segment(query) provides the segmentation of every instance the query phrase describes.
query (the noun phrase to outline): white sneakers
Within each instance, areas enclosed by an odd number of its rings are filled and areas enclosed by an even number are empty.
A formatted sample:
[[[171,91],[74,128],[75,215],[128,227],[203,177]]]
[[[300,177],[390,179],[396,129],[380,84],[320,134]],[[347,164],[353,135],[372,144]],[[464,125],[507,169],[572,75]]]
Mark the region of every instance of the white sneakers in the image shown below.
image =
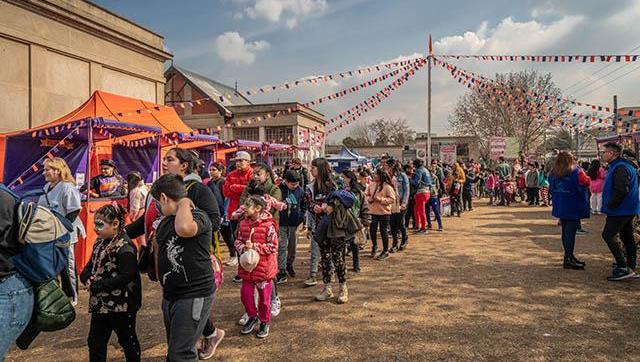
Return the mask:
[[[231,258],[224,264],[227,266],[233,267],[238,265],[238,256]]]

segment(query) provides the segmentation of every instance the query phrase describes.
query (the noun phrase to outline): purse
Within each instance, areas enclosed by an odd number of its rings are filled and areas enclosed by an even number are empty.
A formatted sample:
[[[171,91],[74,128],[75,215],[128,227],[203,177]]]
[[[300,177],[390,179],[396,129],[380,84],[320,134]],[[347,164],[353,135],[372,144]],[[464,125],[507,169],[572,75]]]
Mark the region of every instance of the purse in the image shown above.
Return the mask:
[[[34,287],[34,306],[30,322],[16,341],[16,345],[23,350],[29,346],[41,331],[45,331],[49,332],[63,329],[69,326],[75,320],[76,316],[75,310],[69,299],[64,293],[55,279],[35,286]]]

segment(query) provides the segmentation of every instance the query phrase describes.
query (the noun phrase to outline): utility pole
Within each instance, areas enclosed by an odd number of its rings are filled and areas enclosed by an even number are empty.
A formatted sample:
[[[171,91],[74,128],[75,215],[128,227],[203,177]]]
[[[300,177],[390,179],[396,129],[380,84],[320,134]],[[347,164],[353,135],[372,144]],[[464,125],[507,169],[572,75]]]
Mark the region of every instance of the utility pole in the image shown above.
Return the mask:
[[[618,118],[617,99],[617,95],[614,95],[613,98],[613,108],[614,116],[613,123],[614,123],[616,128],[616,132],[619,133],[618,121],[619,117]]]
[[[428,54],[427,58],[428,62],[428,67],[427,80],[428,84],[427,105],[427,165],[431,164],[432,157],[431,134],[431,79],[432,57],[432,41],[431,34],[429,34],[428,50]]]

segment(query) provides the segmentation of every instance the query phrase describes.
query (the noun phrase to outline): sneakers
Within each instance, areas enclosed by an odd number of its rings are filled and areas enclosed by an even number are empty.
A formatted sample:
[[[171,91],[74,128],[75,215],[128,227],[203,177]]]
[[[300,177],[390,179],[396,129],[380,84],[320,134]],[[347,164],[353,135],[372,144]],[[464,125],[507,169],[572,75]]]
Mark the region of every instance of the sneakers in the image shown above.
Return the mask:
[[[377,253],[377,250],[376,249],[372,249],[371,254],[370,252],[370,257],[373,258],[375,258]]]
[[[318,301],[327,301],[332,298],[333,298],[334,295],[333,295],[331,286],[327,283],[324,287],[323,291],[319,294],[315,296],[315,300]]]
[[[385,260],[389,258],[389,253],[387,252],[383,252],[375,259],[381,261]]]
[[[583,235],[589,233],[586,230],[582,229],[578,229],[576,232],[577,235]]]
[[[628,268],[614,267],[613,271],[611,276],[607,277],[607,280],[612,281],[620,281],[632,278],[636,277],[635,276],[635,272]]]
[[[391,253],[395,253],[399,250],[397,246],[392,246],[394,247],[390,248],[389,252]]]
[[[239,318],[238,325],[243,326],[246,324],[249,319],[249,317],[247,313],[244,313],[240,319]]]
[[[440,227],[436,230],[439,232],[443,232],[443,228],[441,227]]]
[[[258,332],[256,336],[258,338],[262,339],[266,338],[269,334],[269,324],[267,323],[260,323],[259,331]]]
[[[276,284],[282,284],[286,282],[287,282],[287,276],[286,272],[279,272],[277,276],[276,277],[276,281],[275,279]]]
[[[317,276],[313,275],[304,281],[304,285],[308,287],[317,285],[318,281],[317,283],[316,277]]]
[[[585,266],[584,264],[580,264],[573,260],[573,258],[569,257],[564,259],[563,266],[564,269],[583,270],[584,270]]]
[[[271,302],[271,315],[272,317],[276,317],[280,314],[281,310],[281,301],[279,297],[277,295]]]
[[[252,317],[246,322],[240,332],[243,335],[247,335],[253,332],[253,331],[258,324],[260,320],[256,317]]]
[[[289,264],[288,266],[287,264],[286,271],[287,273],[290,277],[295,278],[296,274],[294,269],[293,266],[294,265]]]
[[[233,282],[238,284],[242,283],[242,280],[239,275],[236,275],[235,277],[234,275]]]
[[[238,265],[238,257],[236,256],[232,257],[224,264],[227,266],[233,267]]]
[[[337,303],[339,304],[343,304],[348,302],[348,291],[347,287],[346,282],[340,284],[339,294],[337,299]]]
[[[215,353],[217,347],[225,336],[225,331],[216,327],[214,334],[209,337],[205,337],[202,344],[201,349],[198,350],[198,354],[199,360],[206,360],[211,358]]]

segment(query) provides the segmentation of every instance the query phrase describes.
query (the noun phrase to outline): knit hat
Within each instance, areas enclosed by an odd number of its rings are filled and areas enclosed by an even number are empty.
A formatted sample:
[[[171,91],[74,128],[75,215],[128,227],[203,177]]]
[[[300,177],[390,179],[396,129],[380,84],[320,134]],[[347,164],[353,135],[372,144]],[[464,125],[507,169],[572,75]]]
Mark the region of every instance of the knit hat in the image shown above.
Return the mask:
[[[258,264],[260,257],[258,253],[253,249],[248,249],[240,256],[239,261],[241,267],[248,272],[250,272],[254,270]]]

